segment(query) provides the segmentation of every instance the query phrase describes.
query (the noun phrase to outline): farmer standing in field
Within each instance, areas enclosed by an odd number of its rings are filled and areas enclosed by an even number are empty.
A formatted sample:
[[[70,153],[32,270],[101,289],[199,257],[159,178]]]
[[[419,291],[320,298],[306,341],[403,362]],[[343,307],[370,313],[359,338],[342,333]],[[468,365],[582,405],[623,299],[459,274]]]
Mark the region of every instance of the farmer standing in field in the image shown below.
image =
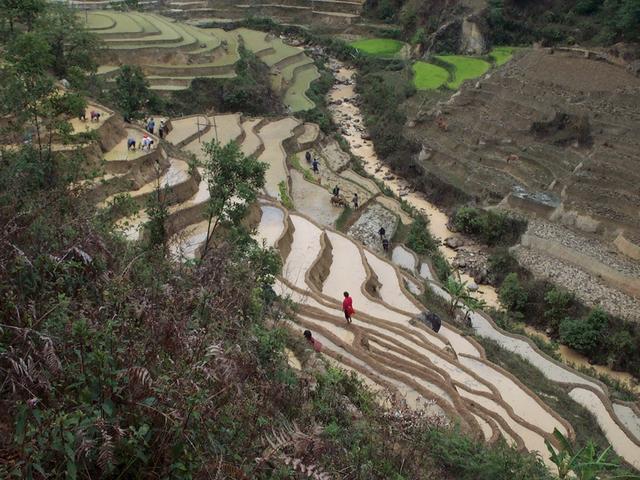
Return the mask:
[[[351,317],[355,312],[353,308],[353,301],[348,292],[345,291],[343,294],[344,295],[343,306],[343,310],[345,318],[348,324],[352,323]]]

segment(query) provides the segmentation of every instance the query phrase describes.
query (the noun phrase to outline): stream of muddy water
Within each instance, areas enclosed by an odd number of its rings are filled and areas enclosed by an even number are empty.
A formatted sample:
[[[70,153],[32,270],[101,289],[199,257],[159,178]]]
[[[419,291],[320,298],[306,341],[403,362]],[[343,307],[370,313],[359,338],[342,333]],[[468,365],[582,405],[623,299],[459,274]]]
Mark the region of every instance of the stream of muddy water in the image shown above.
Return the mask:
[[[383,183],[408,203],[430,219],[429,228],[433,236],[440,241],[440,251],[450,263],[456,257],[456,251],[444,245],[444,240],[454,234],[447,226],[448,218],[445,213],[429,201],[423,193],[412,191],[409,183],[405,179],[399,178],[378,158],[371,141],[366,138],[362,113],[356,103],[355,82],[356,70],[347,67],[336,61],[332,61],[336,78],[336,82],[328,94],[329,108],[335,121],[343,130],[343,135],[349,143],[353,153],[361,158],[365,171]],[[631,375],[615,371],[603,366],[595,366],[598,373],[605,374],[626,384],[637,393],[640,389],[634,382]],[[559,352],[565,363],[588,367],[592,367],[586,358],[565,346],[561,346]],[[475,296],[485,301],[488,306],[500,308],[496,289],[490,285],[481,285]],[[527,332],[549,339],[544,333],[528,327]],[[463,281],[472,282],[472,278],[461,271],[460,276]]]

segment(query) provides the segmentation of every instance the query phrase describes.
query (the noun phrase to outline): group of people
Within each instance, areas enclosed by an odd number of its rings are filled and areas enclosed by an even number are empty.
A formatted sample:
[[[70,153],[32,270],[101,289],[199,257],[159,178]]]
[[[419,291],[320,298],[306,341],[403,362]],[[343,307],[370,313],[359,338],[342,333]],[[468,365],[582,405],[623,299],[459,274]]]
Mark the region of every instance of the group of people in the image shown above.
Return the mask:
[[[383,250],[386,254],[389,250],[389,241],[386,236],[386,231],[383,225],[381,227],[378,232],[382,244]]]
[[[150,117],[146,122],[146,130],[151,134],[155,134],[156,123],[153,117]],[[158,131],[158,135],[162,140],[167,132],[166,124],[165,120],[161,120],[159,124]]]
[[[129,137],[127,141],[127,149],[130,151],[138,149],[141,150],[145,150],[150,151],[155,141],[149,135],[145,133],[143,137],[139,143],[137,143],[135,138]]]
[[[351,201],[355,209],[357,209],[359,205],[359,198],[357,192],[355,192],[353,197]],[[334,198],[339,198],[340,194],[340,188],[337,184],[332,190],[332,194]]]
[[[90,113],[90,121],[93,122],[100,122],[101,115],[102,115],[100,111],[94,110],[92,110],[88,113]],[[86,111],[82,110],[84,111],[79,115],[79,119],[84,122],[88,121],[87,120]]]

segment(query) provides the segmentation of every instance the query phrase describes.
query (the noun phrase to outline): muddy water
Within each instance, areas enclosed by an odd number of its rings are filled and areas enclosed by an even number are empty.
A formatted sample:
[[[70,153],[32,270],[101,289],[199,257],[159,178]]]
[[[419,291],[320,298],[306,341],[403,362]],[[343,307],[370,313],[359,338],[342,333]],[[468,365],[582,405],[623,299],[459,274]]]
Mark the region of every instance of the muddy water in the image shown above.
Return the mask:
[[[328,276],[323,284],[323,293],[342,303],[343,291],[348,291],[353,299],[353,306],[357,315],[359,311],[372,316],[407,326],[410,317],[393,311],[381,304],[373,301],[366,297],[361,290],[361,286],[367,281],[367,273],[363,264],[358,247],[350,240],[336,233],[327,231],[328,238],[332,245],[333,259]]]
[[[584,406],[595,415],[597,421],[615,451],[636,468],[640,469],[640,447],[631,441],[625,433],[612,418],[600,399],[591,391],[581,388],[575,388],[569,394],[573,399]]]
[[[242,152],[246,155],[251,155],[255,154],[261,145],[261,141],[257,134],[254,132],[254,128],[262,121],[261,118],[247,120],[242,123],[242,128],[245,134],[245,138],[242,144],[241,148]]]
[[[640,420],[632,408],[628,406],[616,403],[614,403],[613,408],[617,416],[622,422],[631,432],[636,438],[636,439],[640,439]]]
[[[417,314],[421,311],[407,297],[402,290],[400,285],[400,281],[396,272],[392,265],[382,260],[370,252],[365,251],[365,257],[369,265],[378,278],[382,285],[378,292],[383,301],[392,306],[410,314]]]
[[[262,205],[261,208],[262,214],[259,225],[258,224],[256,235],[257,240],[261,243],[264,242],[265,247],[274,247],[276,242],[281,235],[284,229],[284,212],[279,208],[267,205]]]
[[[268,195],[274,198],[280,199],[279,188],[279,183],[283,182],[287,183],[287,173],[285,161],[286,157],[282,142],[293,135],[293,129],[300,123],[294,117],[288,117],[283,119],[270,123],[260,129],[258,135],[265,147],[258,159],[263,162],[267,163],[269,166],[265,176],[265,190]]]
[[[355,97],[354,84],[355,70],[342,67],[336,75],[337,80],[341,82],[347,81],[352,84],[336,83],[328,95],[330,101],[343,100],[341,105],[330,105],[330,109],[336,122],[342,126],[347,132],[345,136],[354,154],[362,158],[365,170],[389,187],[411,205],[430,219],[429,229],[436,238],[442,241],[454,234],[447,227],[448,219],[446,214],[430,203],[421,192],[409,192],[409,184],[403,179],[399,179],[394,175],[394,180],[385,180],[385,176],[391,173],[389,169],[381,163],[376,154],[371,141],[363,139],[363,135],[359,128],[363,123],[363,118],[359,108],[350,101],[344,101]],[[483,286],[475,296],[483,299],[488,305],[498,307],[497,293],[492,286]],[[443,244],[439,247],[445,257],[449,260],[453,260],[457,253]],[[471,278],[465,274],[460,274],[463,281],[472,282]]]
[[[393,249],[392,254],[392,262],[397,265],[413,273],[415,272],[416,266],[416,259],[413,254],[402,245],[398,245]]]
[[[488,422],[478,415],[474,413],[472,413],[473,416],[476,420],[480,426],[481,429],[484,437],[486,441],[488,441],[492,438],[493,432],[493,430],[491,426]]]
[[[494,401],[485,397],[468,392],[459,388],[460,395],[471,400],[495,413],[505,420],[511,429],[522,439],[528,450],[538,452],[547,466],[554,468],[553,464],[548,458],[548,451],[544,442],[545,438],[541,435],[533,431],[516,421],[504,408]]]
[[[565,427],[553,416],[511,379],[477,359],[461,356],[459,359],[460,363],[476,373],[484,379],[496,387],[504,401],[513,408],[515,414],[524,419],[535,419],[535,425],[549,433],[553,433],[554,428],[558,428],[565,435],[568,433]]]
[[[310,222],[303,218],[292,214],[290,217],[294,227],[293,241],[290,252],[283,267],[283,275],[292,283],[296,286],[306,290],[309,288],[306,283],[305,275],[321,251],[321,247],[320,240],[322,231]]]

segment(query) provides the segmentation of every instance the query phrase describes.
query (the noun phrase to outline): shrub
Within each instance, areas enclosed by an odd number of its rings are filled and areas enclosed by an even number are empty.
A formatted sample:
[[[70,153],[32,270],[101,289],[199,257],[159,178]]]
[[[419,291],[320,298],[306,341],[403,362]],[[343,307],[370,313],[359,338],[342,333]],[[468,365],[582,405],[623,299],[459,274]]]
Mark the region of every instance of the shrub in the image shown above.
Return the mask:
[[[526,228],[527,224],[525,220],[513,217],[504,212],[491,210],[489,211],[480,209],[473,207],[461,207],[453,215],[453,225],[459,231],[469,235],[490,246],[499,245],[512,245],[516,243]]]
[[[588,356],[592,356],[596,354],[602,338],[602,335],[608,324],[608,316],[601,309],[594,309],[587,318],[582,320],[578,319],[566,318],[560,324],[560,337],[563,343],[579,352]]]
[[[500,285],[508,274],[514,271],[518,268],[518,262],[509,252],[507,248],[499,248],[492,252],[488,259],[488,265],[490,281],[496,285]]]
[[[549,323],[554,330],[557,330],[561,320],[567,317],[571,305],[574,300],[574,295],[570,292],[554,287],[546,292],[544,298],[546,306],[544,317]]]
[[[510,273],[505,279],[500,287],[498,295],[500,302],[505,309],[512,312],[521,312],[524,308],[528,299],[528,293],[521,285],[516,273]]]
[[[438,243],[431,234],[428,229],[428,223],[422,216],[418,216],[411,225],[406,242],[407,246],[419,255],[431,254],[437,251]]]
[[[490,447],[483,442],[478,442],[455,431],[447,432],[435,429],[431,429],[424,434],[424,442],[438,464],[452,474],[452,478],[463,480],[490,479],[495,480],[529,479],[543,480],[552,478],[550,474],[542,462],[533,455],[514,455],[511,448],[504,442],[498,442]]]

